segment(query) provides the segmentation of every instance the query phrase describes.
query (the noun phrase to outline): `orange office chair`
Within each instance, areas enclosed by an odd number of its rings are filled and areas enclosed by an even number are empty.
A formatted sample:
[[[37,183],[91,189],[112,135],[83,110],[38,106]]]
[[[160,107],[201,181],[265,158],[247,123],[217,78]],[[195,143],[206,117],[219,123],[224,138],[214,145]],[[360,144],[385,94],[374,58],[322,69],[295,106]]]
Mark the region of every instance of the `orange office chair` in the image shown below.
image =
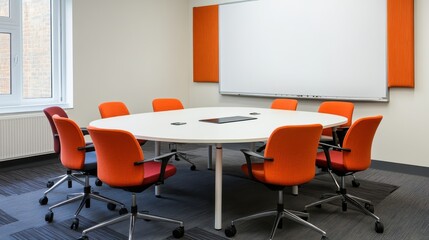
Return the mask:
[[[331,143],[335,145],[341,145],[342,139],[344,137],[345,133],[352,123],[352,119],[354,108],[354,104],[350,102],[334,101],[325,101],[320,104],[318,111],[320,113],[324,113],[338,115],[345,117],[349,120],[344,124],[334,129],[332,128],[325,128],[322,133],[321,141],[324,142]],[[343,132],[343,134],[339,133]]]
[[[322,133],[321,142],[322,142],[334,145],[341,146],[345,135],[352,123],[352,120],[354,108],[354,104],[350,102],[336,101],[326,101],[321,103],[317,112],[338,115],[345,117],[348,119],[347,123],[335,128],[328,128],[324,129]],[[360,187],[360,182],[356,178],[354,174],[352,174],[353,179],[352,182],[353,187]]]
[[[278,191],[278,201],[276,210],[259,213],[237,219],[232,221],[230,226],[225,229],[226,236],[233,237],[237,231],[235,225],[238,222],[272,215],[276,216],[275,222],[270,235],[269,239],[273,239],[276,229],[281,227],[282,218],[287,218],[308,227],[322,234],[322,239],[326,239],[326,233],[317,227],[302,219],[308,219],[308,214],[306,213],[289,210],[284,209],[283,196],[283,189],[287,186],[294,186],[309,182],[315,177],[315,159],[322,128],[321,124],[312,124],[310,125],[284,126],[274,130],[267,142],[265,151],[263,157],[251,151],[241,150],[245,154],[246,162],[242,167],[242,171],[252,179],[267,186],[271,190]],[[263,159],[263,163],[251,163],[253,157]]]
[[[126,105],[122,102],[104,102],[100,104],[99,104],[98,108],[101,116],[103,118],[107,118],[114,117],[118,116],[129,115],[130,113]]]
[[[163,181],[176,173],[176,168],[167,162],[175,153],[170,153],[150,159],[144,160],[144,156],[143,152],[134,136],[130,133],[122,130],[102,129],[91,127],[88,128],[91,137],[97,150],[98,174],[99,178],[106,184],[114,188],[119,188],[132,193],[132,201],[131,212],[126,215],[120,216],[114,219],[106,221],[84,230],[80,239],[88,239],[87,233],[96,229],[128,219],[130,222],[129,235],[128,239],[133,239],[135,224],[137,219],[154,220],[175,223],[180,225],[173,232],[174,238],[181,238],[184,234],[184,227],[182,221],[175,220],[158,216],[138,212],[136,201],[136,194],[141,192],[155,184],[161,184]],[[162,160],[160,162],[154,160]]]
[[[298,101],[294,99],[275,99],[272,101],[271,108],[271,109],[286,110],[290,110],[294,111],[297,109]],[[266,145],[265,144],[261,146],[256,150],[259,153],[263,151],[265,149]]]
[[[79,207],[75,213],[73,222],[70,228],[75,230],[78,229],[79,223],[78,215],[84,206],[90,207],[90,200],[91,198],[108,203],[107,207],[110,210],[114,210],[118,204],[123,207],[119,211],[121,214],[127,211],[124,205],[119,202],[94,193],[91,191],[91,187],[89,184],[89,176],[91,175],[95,176],[97,172],[97,166],[96,155],[94,151],[90,152],[85,151],[87,148],[84,137],[80,129],[75,122],[71,119],[54,115],[53,120],[57,130],[60,141],[61,152],[60,155],[61,163],[68,169],[74,171],[80,171],[85,177],[84,192],[77,195],[62,202],[56,204],[50,207],[48,212],[45,216],[45,221],[52,222],[54,216],[52,209],[59,207],[66,204],[81,200]]]
[[[157,99],[153,99],[152,104],[153,110],[154,112],[167,111],[184,109],[184,107],[180,100],[175,98],[155,98]],[[176,143],[172,143],[168,146],[170,146],[170,150],[173,152],[177,152],[175,158],[175,160],[179,161],[182,159],[191,164],[191,170],[196,170],[196,167],[194,163],[189,160],[188,156],[184,153],[178,152],[177,151],[177,145]],[[209,158],[209,162],[211,162],[211,146],[209,146]]]
[[[156,112],[173,110],[184,109],[184,107],[180,100],[175,98],[157,98],[152,101],[153,111]]]
[[[101,118],[107,118],[114,117],[118,116],[129,115],[130,113],[125,103],[117,101],[114,101],[110,102],[104,102],[100,104],[99,104],[98,108],[101,116]],[[148,141],[139,139],[138,142],[141,144],[139,145],[143,145]]]
[[[43,196],[39,200],[39,205],[46,205],[48,202],[47,194],[59,186],[66,181],[68,182],[68,188],[72,188],[72,181],[77,182],[85,186],[85,182],[78,178],[83,175],[79,172],[72,173],[72,170],[66,170],[66,174],[64,174],[48,180],[47,185],[49,189],[45,191]],[[49,121],[53,136],[54,147],[54,151],[60,158],[60,141],[57,130],[52,118],[55,114],[61,117],[69,118],[67,114],[62,108],[57,106],[52,106],[54,107],[49,107],[44,109],[43,111]],[[83,134],[86,135],[88,134],[86,128],[80,128]],[[97,186],[103,183],[100,181],[96,181]],[[54,184],[54,180],[59,179],[59,181]],[[92,149],[87,149],[94,151],[93,147]]]
[[[383,224],[380,222],[380,218],[373,214],[374,208],[371,201],[356,197],[347,193],[344,181],[345,176],[352,174],[356,172],[363,171],[369,168],[371,163],[371,151],[373,139],[376,131],[382,119],[382,116],[376,116],[372,117],[367,117],[359,119],[352,124],[345,136],[342,147],[321,143],[323,147],[324,151],[317,154],[316,165],[319,167],[327,168],[337,188],[336,194],[324,194],[321,200],[306,206],[305,209],[314,206],[320,207],[322,203],[330,202],[339,199],[342,201],[342,210],[347,211],[347,203],[350,203],[366,214],[376,219],[375,230],[378,233],[382,233],[384,230]],[[333,173],[340,177],[340,185],[336,180]],[[363,202],[365,206],[363,206],[358,202]]]
[[[272,109],[289,110],[293,110],[295,111],[297,109],[298,101],[294,99],[276,99],[272,101],[271,107]]]

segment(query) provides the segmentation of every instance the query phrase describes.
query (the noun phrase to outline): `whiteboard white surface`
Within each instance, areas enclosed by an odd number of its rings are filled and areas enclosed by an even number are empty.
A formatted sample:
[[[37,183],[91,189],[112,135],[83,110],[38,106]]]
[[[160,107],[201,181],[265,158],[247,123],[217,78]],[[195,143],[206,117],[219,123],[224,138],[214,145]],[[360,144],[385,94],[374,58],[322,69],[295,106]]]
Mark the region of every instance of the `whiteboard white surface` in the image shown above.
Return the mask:
[[[387,17],[386,0],[257,0],[219,5],[219,51],[220,94],[253,95],[283,97],[388,101],[387,82]]]

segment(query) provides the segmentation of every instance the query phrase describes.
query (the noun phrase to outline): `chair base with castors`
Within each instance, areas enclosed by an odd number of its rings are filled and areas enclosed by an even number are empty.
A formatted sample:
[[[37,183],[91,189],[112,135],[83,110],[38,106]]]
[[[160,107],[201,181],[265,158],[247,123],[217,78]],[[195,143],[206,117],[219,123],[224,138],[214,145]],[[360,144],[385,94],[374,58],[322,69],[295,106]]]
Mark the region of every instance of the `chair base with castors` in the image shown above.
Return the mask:
[[[347,193],[345,186],[345,179],[344,181],[345,176],[340,176],[340,186],[336,181],[334,177],[331,172],[329,172],[331,176],[334,180],[338,188],[338,189],[336,194],[332,193],[323,194],[320,200],[305,206],[305,210],[307,211],[307,209],[314,206],[321,208],[322,204],[334,201],[341,200],[342,211],[347,211],[348,207],[348,202],[354,206],[362,212],[370,216],[376,220],[375,225],[375,231],[378,233],[384,233],[384,227],[379,217],[374,214],[374,206],[371,201],[351,195]]]
[[[93,199],[107,203],[107,208],[110,210],[115,210],[117,205],[121,206],[121,209],[119,211],[120,214],[125,214],[127,211],[124,204],[109,198],[102,196],[97,193],[92,192],[91,187],[89,184],[89,175],[85,175],[85,183],[84,192],[75,194],[73,194],[74,196],[62,202],[56,204],[50,207],[48,213],[45,214],[45,221],[52,222],[54,217],[53,209],[67,204],[81,200],[80,204],[74,215],[74,219],[70,227],[72,230],[77,230],[79,226],[79,221],[78,216],[83,207],[90,208],[90,200]]]
[[[237,232],[235,225],[239,222],[244,221],[260,218],[260,217],[275,216],[275,221],[270,234],[269,239],[272,240],[278,228],[282,228],[283,219],[288,219],[308,227],[322,235],[321,240],[327,240],[326,232],[307,221],[310,218],[308,213],[291,210],[284,209],[283,198],[283,190],[278,190],[278,198],[277,209],[275,210],[258,213],[236,219],[232,221],[230,226],[225,229],[225,235],[228,237],[234,237]]]
[[[183,160],[191,164],[190,170],[195,171],[196,169],[196,168],[195,164],[191,161],[189,159],[188,155],[186,153],[180,152],[177,151],[176,143],[171,143],[170,145],[169,143],[170,150],[171,152],[175,152],[176,153],[174,159],[174,160],[179,161]]]
[[[47,194],[59,186],[66,181],[68,182],[68,188],[72,188],[72,181],[78,182],[79,183],[84,186],[85,182],[78,178],[77,176],[83,176],[83,174],[81,173],[72,173],[72,171],[68,169],[66,174],[65,174],[49,180],[46,186],[50,188],[49,189],[45,191],[43,196],[39,200],[39,204],[41,205],[45,205],[48,203],[48,199]],[[54,184],[54,180],[60,178],[61,178],[59,181]]]
[[[83,240],[87,240],[90,238],[86,235],[91,231],[93,231],[102,227],[108,226],[122,221],[128,220],[130,221],[129,230],[129,235],[128,239],[130,240],[134,239],[134,232],[137,219],[142,219],[146,221],[160,221],[178,224],[179,226],[172,231],[173,238],[179,238],[183,237],[185,232],[184,225],[182,221],[172,219],[149,214],[141,212],[138,212],[138,208],[136,202],[136,194],[132,192],[132,201],[131,212],[113,219],[108,220],[86,229],[82,231],[82,236],[78,239]]]

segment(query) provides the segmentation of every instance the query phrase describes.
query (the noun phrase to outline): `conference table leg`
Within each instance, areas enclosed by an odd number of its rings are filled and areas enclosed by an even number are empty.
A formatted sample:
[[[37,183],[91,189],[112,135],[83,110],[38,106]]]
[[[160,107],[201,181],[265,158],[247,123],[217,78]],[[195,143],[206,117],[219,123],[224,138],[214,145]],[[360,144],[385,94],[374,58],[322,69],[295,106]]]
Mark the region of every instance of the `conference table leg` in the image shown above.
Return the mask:
[[[213,169],[212,164],[212,146],[211,143],[208,147],[208,160],[207,165],[208,163],[207,168],[208,170],[212,170]]]
[[[154,152],[155,156],[159,156],[161,151],[161,143],[157,141],[153,142],[155,143]],[[155,185],[155,195],[156,197],[160,197],[161,193],[161,185]]]
[[[217,231],[222,229],[222,165],[222,152],[223,154],[222,148],[222,144],[216,144],[215,175],[215,218],[214,227]]]

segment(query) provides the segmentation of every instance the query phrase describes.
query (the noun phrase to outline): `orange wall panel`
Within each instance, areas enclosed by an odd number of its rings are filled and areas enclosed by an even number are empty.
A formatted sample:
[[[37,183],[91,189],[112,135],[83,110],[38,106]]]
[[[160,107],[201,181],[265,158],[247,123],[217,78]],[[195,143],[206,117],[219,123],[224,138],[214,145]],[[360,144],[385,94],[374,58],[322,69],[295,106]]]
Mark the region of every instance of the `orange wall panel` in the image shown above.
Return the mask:
[[[219,82],[219,39],[218,16],[218,5],[211,5],[213,6],[195,7],[193,9],[193,76],[194,82]]]
[[[388,87],[414,87],[414,0],[387,0],[387,10],[388,50]]]

